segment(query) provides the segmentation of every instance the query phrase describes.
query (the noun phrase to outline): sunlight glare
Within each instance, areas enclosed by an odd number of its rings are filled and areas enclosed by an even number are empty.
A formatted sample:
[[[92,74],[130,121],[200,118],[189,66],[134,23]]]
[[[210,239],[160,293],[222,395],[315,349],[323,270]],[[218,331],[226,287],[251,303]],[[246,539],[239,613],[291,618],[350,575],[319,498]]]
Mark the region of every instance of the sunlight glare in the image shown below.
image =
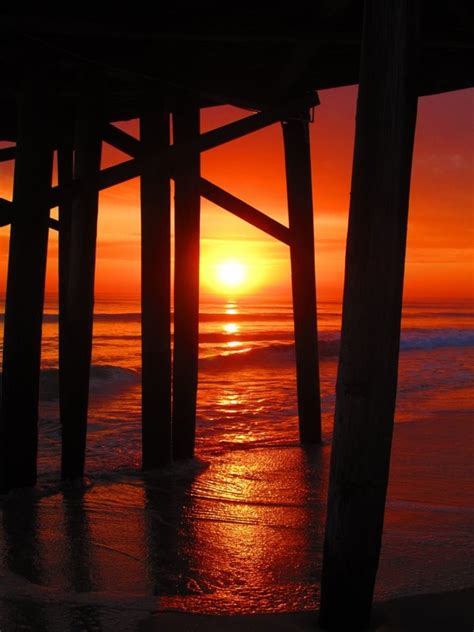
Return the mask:
[[[216,265],[217,277],[220,283],[228,287],[235,287],[241,285],[246,280],[247,274],[247,267],[239,261],[235,260],[227,260]]]
[[[227,323],[223,325],[223,331],[227,334],[234,334],[238,333],[239,329],[240,329],[238,325],[235,323]]]

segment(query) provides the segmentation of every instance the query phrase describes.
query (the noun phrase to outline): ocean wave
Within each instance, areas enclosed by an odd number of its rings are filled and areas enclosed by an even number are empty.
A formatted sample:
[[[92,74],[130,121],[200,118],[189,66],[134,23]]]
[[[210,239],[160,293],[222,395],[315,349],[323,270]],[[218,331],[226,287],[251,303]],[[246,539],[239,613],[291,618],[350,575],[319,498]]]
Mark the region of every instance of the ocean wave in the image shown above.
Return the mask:
[[[216,332],[199,332],[199,339],[200,343],[225,343],[233,341],[257,342],[283,340],[293,339],[294,335],[291,331],[274,330],[270,331],[250,331],[241,331],[234,333],[228,333],[220,331]],[[141,339],[141,334],[123,334],[117,335],[117,333],[105,334],[94,334],[94,342],[105,341],[133,341]],[[170,337],[173,338],[173,333]]]
[[[294,362],[295,354],[295,348],[293,343],[274,343],[268,345],[257,347],[249,347],[230,352],[217,354],[201,359],[200,363],[203,368],[235,369],[239,367],[260,365],[261,366],[273,366]],[[339,344],[339,339],[319,340],[319,353],[320,357],[334,357],[338,354]]]
[[[90,392],[93,394],[103,394],[110,395],[117,394],[124,389],[140,382],[140,373],[136,370],[124,367],[104,364],[105,365],[92,365],[90,375]],[[59,370],[56,368],[46,368],[41,371],[40,382],[40,397],[42,401],[54,400],[59,397]]]
[[[463,329],[446,329],[426,330],[418,329],[416,330],[410,330],[402,332],[400,348],[403,350],[432,349],[450,347],[467,347],[474,346],[474,331]]]
[[[211,354],[200,358],[200,366],[203,371],[226,370],[233,371],[248,367],[273,367],[286,366],[295,362],[295,348],[293,343],[282,340],[278,342],[266,340],[264,335],[259,338],[257,333],[247,343],[243,337],[241,346],[234,349],[226,349],[223,345],[216,346]],[[401,346],[402,353],[419,350],[428,351],[445,348],[474,348],[474,330],[409,330],[402,333]],[[90,382],[90,394],[115,395],[140,382],[140,369],[112,364],[96,364],[91,367]],[[42,400],[53,400],[58,398],[59,386],[58,368],[46,368],[41,371],[40,384],[40,396]],[[321,359],[337,357],[340,343],[338,335],[323,333],[319,341],[319,354]],[[216,336],[216,342],[225,342],[226,339]]]
[[[234,351],[219,353],[202,359],[201,363],[203,367],[235,368],[243,366],[258,365],[276,365],[294,362],[294,343],[276,342],[271,344],[254,347],[242,345],[242,347]],[[432,350],[450,347],[474,347],[474,331],[458,330],[449,330],[425,331],[415,330],[413,331],[403,332],[400,347],[401,351]],[[319,358],[333,358],[338,355],[340,343],[339,337],[321,337],[319,341]]]
[[[228,314],[221,312],[204,312],[200,314],[199,319],[200,323],[213,322],[228,322],[229,320],[241,322],[259,322],[292,321],[292,311],[282,311],[280,312],[242,312],[234,314]],[[141,323],[141,312],[124,312],[120,313],[104,312],[94,313],[94,322]],[[43,322],[48,323],[58,323],[58,313],[47,313],[43,315]],[[4,314],[0,313],[0,322],[4,320]],[[173,320],[174,314],[170,314]]]
[[[455,319],[463,318],[474,319],[474,311],[462,311],[458,310],[448,311],[440,311],[434,307],[432,311],[413,310],[412,312],[410,309],[404,310],[403,317],[412,318],[427,318],[431,320],[435,319],[452,318],[457,318]]]

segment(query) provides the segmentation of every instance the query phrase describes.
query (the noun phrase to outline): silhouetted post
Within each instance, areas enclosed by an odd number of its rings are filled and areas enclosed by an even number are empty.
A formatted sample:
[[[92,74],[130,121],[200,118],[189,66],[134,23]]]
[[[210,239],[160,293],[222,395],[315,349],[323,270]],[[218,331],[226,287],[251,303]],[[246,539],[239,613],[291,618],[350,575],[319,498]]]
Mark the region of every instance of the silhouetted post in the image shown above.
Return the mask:
[[[72,204],[72,195],[71,186],[73,178],[73,121],[64,120],[61,126],[57,153],[58,185],[67,191],[71,191],[70,195],[62,195],[58,211],[59,226],[58,237],[58,314],[59,336],[59,370],[60,420],[64,420],[66,411],[62,410],[65,400],[63,395],[65,371],[67,360],[65,337],[67,330],[66,319],[66,297],[68,282]]]
[[[347,249],[341,345],[337,384],[337,394],[322,580],[320,624],[330,630],[362,630],[368,625],[381,544],[396,394],[403,282],[411,166],[417,107],[416,72],[417,2],[410,0],[366,0],[361,59],[361,64]]]
[[[19,107],[19,121],[13,192],[14,209],[11,226],[5,314],[1,413],[0,420],[0,490],[4,492],[12,488],[34,485],[36,481],[38,430],[38,409],[42,324],[48,236],[49,202],[52,172],[55,116],[53,96],[49,85],[38,78],[25,85]]]
[[[61,396],[62,428],[62,479],[69,479],[83,477],[85,457],[92,336],[96,245],[98,206],[98,178],[101,156],[101,117],[95,96],[89,96],[78,110],[74,140],[75,151],[74,177],[81,182],[73,202],[70,229],[68,279],[64,320],[64,367]]]
[[[307,120],[289,120],[282,124],[284,137],[289,223],[291,237],[290,248],[296,363],[300,442],[304,444],[321,442],[321,415],[318,340],[315,269],[311,166],[309,128]]]
[[[174,296],[174,340],[173,363],[173,456],[178,459],[191,458],[194,454],[198,365],[199,276],[200,202],[199,184],[200,170],[200,155],[198,149],[191,149],[181,157],[180,161],[175,165],[175,273]],[[173,113],[174,143],[179,144],[194,140],[199,134],[199,107],[189,99],[183,99]]]
[[[141,290],[142,312],[142,465],[145,470],[161,466],[171,460],[171,348],[170,325],[170,185],[168,170],[158,162],[150,159],[146,161],[141,177]],[[169,112],[163,108],[155,112],[142,115],[140,123],[141,147],[146,156],[170,146]]]

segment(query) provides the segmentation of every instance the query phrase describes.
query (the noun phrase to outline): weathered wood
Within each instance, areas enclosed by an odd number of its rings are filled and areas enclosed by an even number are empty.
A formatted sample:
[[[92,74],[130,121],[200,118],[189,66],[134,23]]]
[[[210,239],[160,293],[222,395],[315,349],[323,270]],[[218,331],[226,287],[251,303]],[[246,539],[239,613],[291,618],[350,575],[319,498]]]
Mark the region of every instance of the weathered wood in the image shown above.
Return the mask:
[[[417,2],[410,0],[366,0],[365,11],[348,236],[341,345],[337,383],[337,393],[322,580],[320,622],[323,628],[361,630],[368,626],[381,544],[395,405],[410,178],[417,105],[416,88]]]
[[[58,341],[59,389],[60,419],[62,426],[67,423],[68,410],[65,406],[68,391],[67,382],[68,378],[67,361],[67,344],[66,340],[68,331],[67,322],[67,294],[70,259],[69,261],[70,249],[72,210],[73,200],[71,195],[62,197],[58,210],[58,230],[60,226],[58,239]],[[60,125],[60,139],[57,152],[58,176],[59,185],[67,190],[74,177],[73,120],[62,119]]]
[[[145,470],[155,468],[171,461],[171,378],[170,257],[170,183],[168,174],[156,160],[147,160],[141,176],[141,291],[142,313],[142,465]],[[158,150],[166,148],[170,143],[169,123],[169,112],[164,108],[155,112],[143,115],[140,122],[141,147],[145,156],[151,155]]]
[[[191,458],[194,454],[198,368],[199,275],[200,205],[199,183],[200,171],[200,157],[197,145],[193,143],[199,134],[199,106],[191,100],[185,99],[173,113],[173,125],[175,143],[186,143],[195,148],[182,155],[180,162],[176,164],[175,179],[175,268],[174,291],[174,339],[173,362],[173,456],[178,459]]]
[[[290,244],[291,238],[290,231],[287,227],[266,215],[260,211],[204,178],[200,178],[199,185],[200,195],[215,204],[228,211],[278,240],[286,244]]]
[[[13,199],[16,211],[13,216],[11,227],[5,314],[1,412],[0,417],[0,491],[5,492],[12,488],[34,485],[36,481],[38,430],[38,409],[42,324],[48,236],[49,196],[52,175],[53,151],[52,141],[55,122],[54,101],[46,82],[42,83],[39,77],[25,84],[19,109],[19,128],[14,179]]]
[[[311,164],[308,121],[294,119],[283,123],[289,220],[289,226],[291,238],[290,249],[294,324],[300,441],[304,444],[321,442],[321,413],[316,293]]]
[[[92,100],[81,105],[75,127],[74,144],[75,152],[74,177],[83,183],[73,202],[71,215],[66,297],[64,312],[64,368],[61,395],[62,429],[62,455],[61,470],[63,479],[82,478],[84,471],[88,409],[89,384],[92,342],[95,264],[98,209],[98,175],[100,170],[102,122],[100,118],[100,108]]]

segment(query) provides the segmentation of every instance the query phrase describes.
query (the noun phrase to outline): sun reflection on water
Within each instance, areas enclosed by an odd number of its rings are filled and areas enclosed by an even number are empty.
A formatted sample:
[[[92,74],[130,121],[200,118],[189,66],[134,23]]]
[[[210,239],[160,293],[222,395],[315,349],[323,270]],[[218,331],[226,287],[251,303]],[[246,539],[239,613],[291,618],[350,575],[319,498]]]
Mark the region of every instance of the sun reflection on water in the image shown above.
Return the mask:
[[[234,349],[242,346],[242,342],[234,340],[233,341],[229,341],[226,343],[226,347],[230,349]]]
[[[238,333],[240,329],[239,325],[235,323],[225,323],[223,326],[223,331],[227,334],[233,335]]]
[[[242,402],[240,395],[234,391],[225,391],[219,398],[217,402],[220,412],[228,414],[234,414],[239,413]]]
[[[239,314],[239,311],[238,306],[236,301],[232,299],[229,299],[226,304],[224,312],[228,315],[234,315]]]

